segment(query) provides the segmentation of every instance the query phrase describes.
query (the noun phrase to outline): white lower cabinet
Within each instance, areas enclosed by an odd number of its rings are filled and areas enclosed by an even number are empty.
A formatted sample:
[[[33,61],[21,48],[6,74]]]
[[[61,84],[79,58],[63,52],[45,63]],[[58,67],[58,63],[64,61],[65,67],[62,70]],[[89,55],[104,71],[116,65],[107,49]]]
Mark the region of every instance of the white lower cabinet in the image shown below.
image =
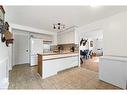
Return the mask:
[[[59,64],[60,62],[58,69],[58,70],[62,70],[76,66],[78,66],[78,57],[69,57],[67,58],[63,58],[59,59]]]
[[[34,66],[37,65],[37,55],[31,55],[30,58],[30,66]]]
[[[43,76],[42,74],[43,78],[44,78],[57,74],[57,72],[64,70],[69,68],[74,67],[79,65],[79,61],[77,60],[79,60],[78,56],[73,56],[71,57],[60,58],[56,59],[48,60],[43,61]]]

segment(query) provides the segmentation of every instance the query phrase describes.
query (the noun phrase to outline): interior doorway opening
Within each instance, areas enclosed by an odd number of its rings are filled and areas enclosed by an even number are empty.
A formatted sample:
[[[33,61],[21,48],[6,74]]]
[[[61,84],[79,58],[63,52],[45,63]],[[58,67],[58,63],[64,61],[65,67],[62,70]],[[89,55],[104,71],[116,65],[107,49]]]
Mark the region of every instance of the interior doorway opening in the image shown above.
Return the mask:
[[[98,65],[99,61],[99,57],[103,56],[103,31],[101,30],[95,30],[97,31],[92,31],[84,32],[84,35],[82,32],[82,36],[80,38],[80,49],[79,47],[80,51],[80,63],[81,67],[97,72],[99,71],[99,67]]]

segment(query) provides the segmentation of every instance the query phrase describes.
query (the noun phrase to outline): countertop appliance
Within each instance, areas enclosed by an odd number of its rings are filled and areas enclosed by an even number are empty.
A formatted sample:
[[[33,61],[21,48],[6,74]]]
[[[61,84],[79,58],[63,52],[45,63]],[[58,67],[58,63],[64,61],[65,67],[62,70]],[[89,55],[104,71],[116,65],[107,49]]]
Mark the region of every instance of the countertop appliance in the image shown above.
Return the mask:
[[[30,65],[32,66],[37,65],[37,53],[43,53],[43,39],[33,38],[31,38],[30,41]]]

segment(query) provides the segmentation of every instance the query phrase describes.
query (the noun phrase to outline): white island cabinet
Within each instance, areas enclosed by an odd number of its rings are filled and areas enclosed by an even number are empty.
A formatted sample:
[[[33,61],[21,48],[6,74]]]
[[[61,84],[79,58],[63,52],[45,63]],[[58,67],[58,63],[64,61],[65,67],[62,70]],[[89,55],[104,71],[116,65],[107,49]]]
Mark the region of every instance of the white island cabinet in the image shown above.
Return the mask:
[[[60,71],[70,68],[77,66],[79,66],[79,58],[78,53],[72,53],[68,54],[61,54],[47,55],[42,55],[42,59],[43,60],[39,59],[42,60],[37,62],[43,62],[41,63],[38,63],[38,65],[40,69],[40,66],[43,67],[39,70],[38,74],[39,73],[42,77],[42,78],[46,78],[52,76],[56,74]],[[37,54],[40,55],[42,54]],[[41,73],[40,71],[41,69]],[[39,65],[40,64],[42,65],[40,65]]]

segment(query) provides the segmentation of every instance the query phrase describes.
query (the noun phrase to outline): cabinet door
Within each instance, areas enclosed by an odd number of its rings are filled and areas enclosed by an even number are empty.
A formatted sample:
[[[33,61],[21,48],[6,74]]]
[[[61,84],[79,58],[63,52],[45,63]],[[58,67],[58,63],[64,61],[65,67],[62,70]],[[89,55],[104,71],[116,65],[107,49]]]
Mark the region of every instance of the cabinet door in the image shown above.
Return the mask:
[[[74,43],[74,32],[72,31],[68,32],[66,34],[66,40],[67,38],[66,43]]]
[[[72,30],[69,34],[70,38],[69,36],[70,40],[69,39],[70,43],[75,43],[75,32],[73,31]]]
[[[61,32],[63,33],[58,33],[58,44],[64,44],[68,43],[68,39],[67,34],[66,32]]]
[[[66,31],[58,33],[57,39],[58,37],[57,41],[58,39],[58,44],[62,44],[75,43],[75,31]]]
[[[66,40],[65,35],[65,33],[61,33],[61,44],[65,44]]]
[[[69,42],[69,37],[67,32],[65,32],[63,36],[64,36],[63,39],[64,37],[63,41],[64,39],[64,44],[70,43]]]
[[[79,32],[77,31],[77,27],[74,32],[75,32],[75,39],[74,37],[75,40],[75,44],[79,44]]]
[[[57,35],[57,44],[61,44],[61,34],[59,32]]]

